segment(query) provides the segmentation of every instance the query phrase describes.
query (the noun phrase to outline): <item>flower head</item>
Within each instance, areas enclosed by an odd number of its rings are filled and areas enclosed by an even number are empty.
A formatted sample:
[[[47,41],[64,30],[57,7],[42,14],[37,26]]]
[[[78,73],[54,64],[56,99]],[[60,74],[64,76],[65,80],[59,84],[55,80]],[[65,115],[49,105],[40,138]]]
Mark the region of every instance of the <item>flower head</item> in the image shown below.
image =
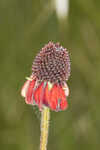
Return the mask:
[[[49,42],[48,44],[43,47],[36,57],[33,63],[32,68],[32,74],[29,79],[28,77],[23,87],[21,93],[21,95],[25,97],[25,100],[27,104],[38,105],[39,109],[42,110],[43,106],[44,105],[51,108],[51,109],[56,111],[65,110],[67,107],[68,106],[66,98],[69,94],[69,89],[66,82],[68,79],[70,75],[70,61],[68,51],[64,48],[58,43],[54,44],[53,42]]]

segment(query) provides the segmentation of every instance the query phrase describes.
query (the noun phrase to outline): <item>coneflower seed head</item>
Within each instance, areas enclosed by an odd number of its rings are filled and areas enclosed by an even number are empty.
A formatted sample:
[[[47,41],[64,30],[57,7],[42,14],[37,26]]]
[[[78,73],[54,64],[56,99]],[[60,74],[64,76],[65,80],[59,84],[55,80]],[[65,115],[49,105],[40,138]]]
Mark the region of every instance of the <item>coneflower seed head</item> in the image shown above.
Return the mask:
[[[40,81],[44,81],[53,83],[57,83],[62,84],[67,80],[68,80],[68,79],[70,75],[70,60],[69,55],[67,50],[61,46],[60,45],[59,43],[54,44],[53,42],[49,42],[48,44],[43,47],[36,57],[33,63],[32,68],[32,75],[36,76],[36,78]]]

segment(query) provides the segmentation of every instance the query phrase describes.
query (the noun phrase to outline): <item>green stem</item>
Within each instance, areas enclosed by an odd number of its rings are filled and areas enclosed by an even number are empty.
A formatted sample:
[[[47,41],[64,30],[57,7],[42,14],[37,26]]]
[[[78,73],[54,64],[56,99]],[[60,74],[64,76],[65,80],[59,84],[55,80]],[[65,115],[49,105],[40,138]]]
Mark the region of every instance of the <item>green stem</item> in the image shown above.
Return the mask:
[[[41,113],[41,131],[40,144],[40,150],[47,150],[48,134],[49,125],[50,113],[50,109],[47,107],[43,107],[43,109]]]

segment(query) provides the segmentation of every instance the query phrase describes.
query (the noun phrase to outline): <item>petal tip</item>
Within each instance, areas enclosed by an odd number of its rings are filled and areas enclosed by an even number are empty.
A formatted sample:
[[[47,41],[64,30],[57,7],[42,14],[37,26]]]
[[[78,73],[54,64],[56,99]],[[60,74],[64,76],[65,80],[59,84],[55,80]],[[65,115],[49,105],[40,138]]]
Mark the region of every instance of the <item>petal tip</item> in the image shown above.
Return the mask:
[[[26,97],[26,95],[29,85],[30,81],[28,79],[24,84],[21,90],[21,96]]]

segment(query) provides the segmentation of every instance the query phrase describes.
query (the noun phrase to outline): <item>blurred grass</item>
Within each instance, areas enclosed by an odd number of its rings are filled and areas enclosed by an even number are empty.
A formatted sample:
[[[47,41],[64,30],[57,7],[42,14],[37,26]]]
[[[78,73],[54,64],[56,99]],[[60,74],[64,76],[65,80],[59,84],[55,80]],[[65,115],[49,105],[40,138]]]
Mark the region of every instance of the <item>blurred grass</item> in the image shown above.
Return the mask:
[[[100,1],[96,0],[80,1],[81,0],[74,1],[70,1],[70,8],[69,15],[66,22],[59,24],[55,11],[51,8],[50,1],[40,0],[28,0],[1,0],[0,3],[0,72],[0,76],[1,80],[0,89],[0,135],[0,148],[4,150],[20,150],[24,149],[37,150],[39,147],[39,138],[40,132],[39,130],[40,122],[37,116],[39,113],[37,114],[38,109],[32,107],[25,104],[24,99],[20,95],[20,90],[25,80],[25,77],[30,75],[32,62],[36,54],[44,44],[48,43],[49,40],[56,42],[60,41],[63,46],[68,48],[71,55],[71,63],[72,71],[70,79],[68,82],[70,88],[69,107],[67,111],[55,113],[56,112],[51,112],[50,130],[48,149],[56,150],[67,150],[65,149],[73,150],[77,149],[78,150],[82,149],[91,150],[99,150],[100,144],[99,140],[100,138],[100,100],[99,102],[100,94],[99,90],[100,88],[100,45],[100,21],[99,17],[100,11]]]

